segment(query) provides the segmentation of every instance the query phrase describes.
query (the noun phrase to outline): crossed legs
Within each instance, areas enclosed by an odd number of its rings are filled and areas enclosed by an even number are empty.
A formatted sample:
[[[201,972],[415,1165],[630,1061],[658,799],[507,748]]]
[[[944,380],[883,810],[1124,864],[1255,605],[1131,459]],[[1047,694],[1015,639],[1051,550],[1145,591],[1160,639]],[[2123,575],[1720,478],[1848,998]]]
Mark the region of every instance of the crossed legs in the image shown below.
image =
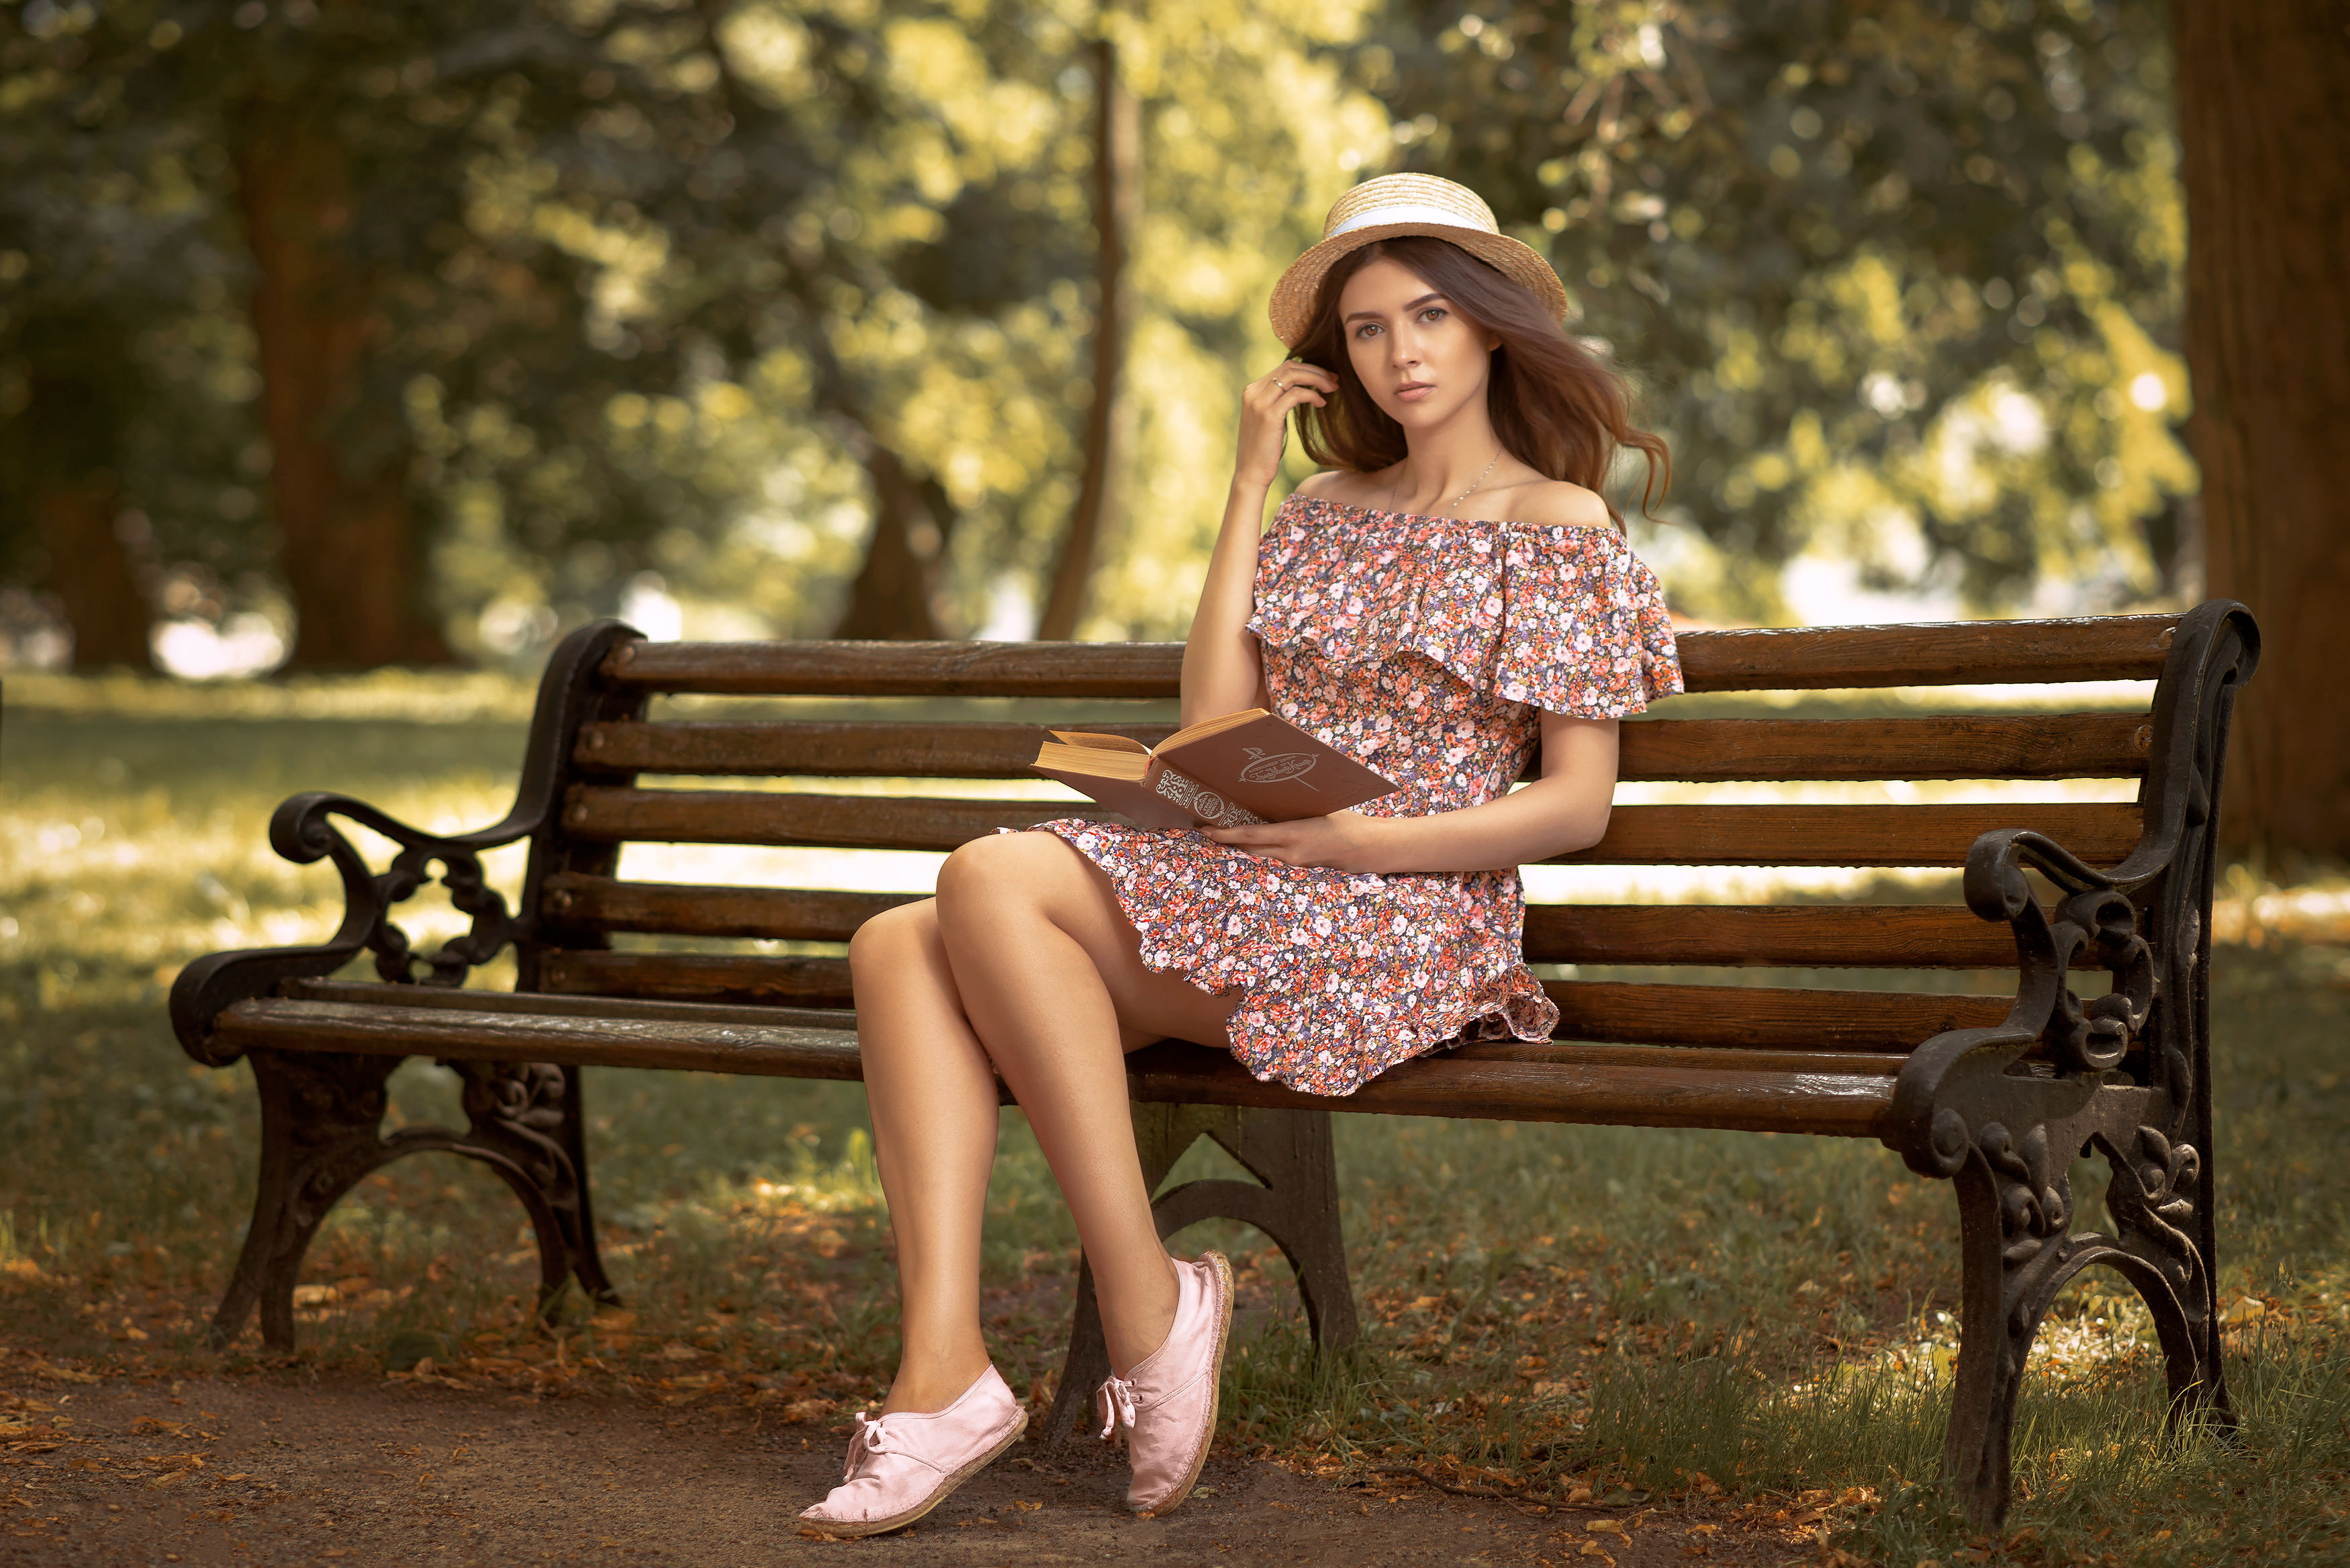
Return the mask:
[[[980,1235],[997,1123],[996,1070],[1014,1091],[1065,1194],[1092,1266],[1110,1359],[1120,1375],[1159,1345],[1175,1318],[1178,1284],[1154,1227],[1128,1108],[1123,1053],[1169,1036],[1222,1046],[1234,997],[1216,997],[1141,965],[1139,936],[1123,914],[1107,877],[1064,840],[1040,832],[975,840],[948,858],[934,899],[889,911],[862,926],[850,945],[864,1069],[879,1169],[898,1251],[904,1349],[885,1411],[940,1410],[966,1390],[990,1364],[980,1330]]]

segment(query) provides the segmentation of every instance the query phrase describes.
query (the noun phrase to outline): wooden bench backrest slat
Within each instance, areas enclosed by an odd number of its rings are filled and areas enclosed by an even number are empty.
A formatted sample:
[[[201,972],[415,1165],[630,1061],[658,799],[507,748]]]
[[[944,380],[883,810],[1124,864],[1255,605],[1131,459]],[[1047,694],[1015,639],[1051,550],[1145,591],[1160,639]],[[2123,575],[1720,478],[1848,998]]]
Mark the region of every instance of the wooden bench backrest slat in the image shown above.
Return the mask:
[[[1167,698],[1178,695],[1181,654],[1180,643],[821,642],[628,643],[606,658],[601,675],[610,688],[624,691],[730,694]],[[1691,692],[2157,678],[2160,672],[2177,616],[2155,615],[2081,619],[1752,631],[1690,631],[1678,638],[1685,681]]]
[[[629,996],[678,1002],[760,1002],[814,1008],[844,1008],[853,1005],[847,961],[844,959],[785,955],[572,950],[547,954],[542,962],[542,988],[559,994]]]
[[[1961,867],[1976,838],[1997,828],[2030,827],[2050,835],[2096,864],[2112,864],[2124,858],[2137,843],[2143,814],[2136,803],[1947,804],[1943,805],[1638,805],[1616,807],[1601,842],[1586,850],[1548,859],[1547,864],[1820,867]]]
[[[1648,1042],[1736,1049],[1759,1048],[1905,1052],[1947,1029],[1996,1025],[2014,1006],[2012,996],[1877,991],[1555,981],[1544,984],[1563,1015],[1555,1034],[1561,1039],[1628,1043]]]
[[[846,941],[865,920],[887,909],[925,897],[920,894],[641,883],[567,873],[548,878],[546,909],[564,924],[582,929],[735,938]]]
[[[1926,685],[2069,682],[2114,680],[2155,680],[2160,676],[2178,616],[2147,615],[2096,618],[1685,633],[1678,639],[1687,691],[1697,692]]]
[[[2010,969],[2017,960],[2012,932],[1957,905],[1531,905],[1526,909],[1523,949],[1530,962],[1794,968],[1903,968]],[[2083,969],[2099,968],[2093,950],[2085,949],[2074,960]]]
[[[1111,643],[778,641],[745,643],[629,643],[608,655],[601,671],[606,686],[619,691],[758,695],[1172,699],[1179,695],[1182,645],[1170,643]]]
[[[2003,969],[2014,963],[2012,934],[1956,905],[1780,905],[1744,906],[1533,904],[1526,910],[1523,950],[1531,962],[1633,965]],[[640,883],[562,873],[548,882],[548,908],[566,924],[581,929],[747,939],[846,941],[867,919],[923,895]],[[2085,949],[2074,961],[2084,970],[2099,967],[2093,950]]]
[[[1905,1051],[1945,1029],[1996,1025],[2012,1006],[2012,997],[1949,993],[1739,987],[1726,994],[1722,987],[1682,984],[1552,981],[1544,987],[1562,1011],[1558,1039],[1671,1044],[1737,1049]],[[835,958],[770,955],[573,951],[548,956],[543,976],[546,990],[569,996],[603,994],[685,1002],[760,1002],[803,1007],[850,1006],[847,961]]]
[[[2150,714],[2102,712],[1932,716],[1835,720],[1644,720],[1622,726],[1618,776],[1624,780],[1701,782],[2116,777],[2143,775],[2152,736]],[[772,721],[600,723],[583,726],[573,760],[583,771],[745,777],[794,775],[980,778],[1027,778],[1045,727],[1015,723]],[[1167,724],[1084,724],[1086,730],[1120,733],[1154,746],[1174,729]]]
[[[1553,857],[1552,864],[1833,867],[1960,866],[1977,836],[1994,828],[2025,826],[2047,833],[2093,863],[2117,863],[2137,841],[2141,809],[2134,803],[2035,803],[1899,805],[1634,805],[1616,808],[1601,843],[1575,854]],[[1055,803],[738,791],[650,790],[583,786],[572,790],[563,817],[569,834],[588,841],[798,846],[943,852],[1004,827],[1017,829],[1056,818],[1105,816],[1102,807]]]

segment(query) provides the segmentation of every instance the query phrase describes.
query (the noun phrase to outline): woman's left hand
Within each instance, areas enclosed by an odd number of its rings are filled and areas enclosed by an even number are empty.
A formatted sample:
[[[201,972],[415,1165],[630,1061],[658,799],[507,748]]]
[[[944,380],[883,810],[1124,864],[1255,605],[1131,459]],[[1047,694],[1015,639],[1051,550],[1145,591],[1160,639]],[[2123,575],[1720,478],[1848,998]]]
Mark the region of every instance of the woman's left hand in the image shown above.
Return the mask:
[[[1280,823],[1202,829],[1215,841],[1292,866],[1326,867],[1352,872],[1381,871],[1388,821],[1347,810],[1326,815]]]

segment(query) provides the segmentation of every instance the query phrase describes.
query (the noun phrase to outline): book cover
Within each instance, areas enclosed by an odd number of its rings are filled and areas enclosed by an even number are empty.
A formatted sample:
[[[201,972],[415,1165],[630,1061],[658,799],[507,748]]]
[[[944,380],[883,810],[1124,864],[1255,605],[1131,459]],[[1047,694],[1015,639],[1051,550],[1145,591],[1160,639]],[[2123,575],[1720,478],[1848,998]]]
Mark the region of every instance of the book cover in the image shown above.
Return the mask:
[[[1263,709],[1253,709],[1190,725],[1152,750],[1126,737],[1058,731],[1039,751],[1035,770],[1072,786],[1145,827],[1219,826],[1295,820],[1340,811],[1391,793],[1398,787],[1389,780]]]

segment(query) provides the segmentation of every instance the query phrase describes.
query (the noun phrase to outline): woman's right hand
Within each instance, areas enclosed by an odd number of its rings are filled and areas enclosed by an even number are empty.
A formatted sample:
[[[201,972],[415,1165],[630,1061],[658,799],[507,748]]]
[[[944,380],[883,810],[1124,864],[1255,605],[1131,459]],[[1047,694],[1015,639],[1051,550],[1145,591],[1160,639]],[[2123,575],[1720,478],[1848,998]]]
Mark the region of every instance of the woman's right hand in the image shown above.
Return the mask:
[[[1337,380],[1330,371],[1289,358],[1243,389],[1235,481],[1261,488],[1269,487],[1277,475],[1284,446],[1287,418],[1291,409],[1308,403],[1322,408],[1336,391]]]

